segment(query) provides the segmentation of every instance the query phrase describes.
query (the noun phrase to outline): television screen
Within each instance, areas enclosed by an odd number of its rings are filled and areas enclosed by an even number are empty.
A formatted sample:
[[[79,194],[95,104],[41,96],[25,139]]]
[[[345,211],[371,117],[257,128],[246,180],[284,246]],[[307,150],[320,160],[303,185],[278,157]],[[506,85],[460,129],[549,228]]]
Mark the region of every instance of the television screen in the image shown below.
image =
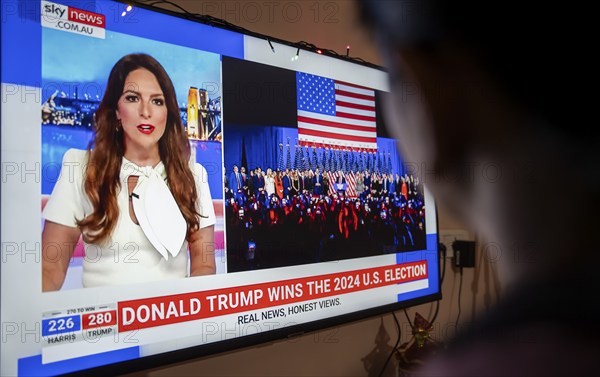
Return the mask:
[[[385,71],[303,50],[297,60],[294,46],[199,23],[166,13],[106,0],[82,1],[3,1],[1,142],[2,148],[1,226],[2,260],[1,271],[2,375],[56,375],[88,370],[106,371],[118,363],[120,372],[150,366],[265,341],[440,298],[436,208],[432,197],[397,151],[396,141],[387,134],[381,115],[381,102],[388,89]],[[142,152],[154,149],[161,160],[150,162]]]

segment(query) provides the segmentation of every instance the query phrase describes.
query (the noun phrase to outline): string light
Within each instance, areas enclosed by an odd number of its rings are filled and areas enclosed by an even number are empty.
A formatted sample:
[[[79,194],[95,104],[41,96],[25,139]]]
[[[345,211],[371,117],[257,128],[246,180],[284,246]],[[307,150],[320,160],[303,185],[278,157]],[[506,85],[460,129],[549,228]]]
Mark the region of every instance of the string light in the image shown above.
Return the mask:
[[[190,12],[184,8],[168,0],[157,0],[152,3],[151,8],[157,8],[162,10],[156,4],[168,4],[177,8],[180,14],[184,14],[188,18],[211,26],[215,26],[254,37],[266,40],[274,54],[276,52],[270,36],[263,34],[257,33],[231,23],[225,20],[206,15],[202,15]],[[346,48],[346,54],[340,53],[330,49],[322,49],[311,43],[305,41],[301,41],[293,43],[288,41],[273,39],[278,43],[293,47],[301,48],[307,51],[313,52],[318,54],[350,61],[367,66],[375,68],[382,68],[376,65],[357,57],[349,57],[350,44]],[[122,12],[122,16],[126,16],[127,12],[133,9],[132,5],[127,4],[126,11]],[[293,55],[290,60],[294,61],[300,59]]]
[[[297,52],[296,53],[291,59],[291,61],[295,61],[299,59],[299,54],[300,48],[297,48]]]
[[[133,9],[132,5],[127,5],[126,9],[121,13],[121,14],[122,17],[127,16],[125,15]]]

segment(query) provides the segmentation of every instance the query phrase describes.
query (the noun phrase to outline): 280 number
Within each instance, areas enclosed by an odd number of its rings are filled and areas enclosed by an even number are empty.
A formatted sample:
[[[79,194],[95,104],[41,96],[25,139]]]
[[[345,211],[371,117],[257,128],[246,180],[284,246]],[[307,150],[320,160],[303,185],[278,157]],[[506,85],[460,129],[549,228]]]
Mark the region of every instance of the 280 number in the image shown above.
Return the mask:
[[[87,313],[82,316],[82,323],[83,329],[89,329],[101,327],[111,326],[116,324],[117,315],[116,310],[110,310],[108,311],[99,312],[91,313]]]
[[[101,313],[93,314],[89,315],[89,325],[97,325],[108,324],[112,323],[113,318],[112,316],[112,312],[107,312],[105,313]]]

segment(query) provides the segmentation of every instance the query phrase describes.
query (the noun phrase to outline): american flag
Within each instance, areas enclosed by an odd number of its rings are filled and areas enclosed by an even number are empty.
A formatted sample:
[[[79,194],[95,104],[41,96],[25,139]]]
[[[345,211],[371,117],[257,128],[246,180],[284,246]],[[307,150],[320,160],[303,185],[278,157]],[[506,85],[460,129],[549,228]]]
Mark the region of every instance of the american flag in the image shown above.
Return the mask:
[[[296,170],[302,170],[302,168],[301,164],[302,160],[301,153],[302,153],[300,148],[302,148],[298,146],[300,145],[296,145],[295,148],[294,168]]]
[[[360,149],[373,151],[377,150],[375,106],[375,93],[372,89],[319,76],[305,73],[297,72],[298,137],[301,145],[312,145],[327,146],[337,148],[350,148],[356,150]]]
[[[310,156],[308,151],[308,147],[305,146],[303,151],[301,147],[302,157],[302,162],[303,170],[309,170],[310,168]]]
[[[291,154],[290,149],[289,138],[288,138],[287,142],[287,146],[286,163],[286,169],[290,169],[292,168],[291,163],[292,165],[291,158]]]
[[[283,171],[285,167],[283,153],[283,145],[281,142],[279,145],[279,151],[278,166],[278,170]]]

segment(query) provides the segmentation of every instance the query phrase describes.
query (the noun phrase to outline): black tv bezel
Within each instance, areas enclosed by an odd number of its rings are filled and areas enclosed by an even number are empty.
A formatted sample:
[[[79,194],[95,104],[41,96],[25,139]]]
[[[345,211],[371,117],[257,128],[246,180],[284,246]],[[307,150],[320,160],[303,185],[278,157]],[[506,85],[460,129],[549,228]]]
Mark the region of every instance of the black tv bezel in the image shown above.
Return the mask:
[[[90,368],[64,374],[60,376],[101,376],[125,374],[167,366],[217,354],[275,341],[293,338],[328,328],[344,324],[348,324],[365,319],[418,305],[435,302],[442,299],[441,263],[445,263],[445,260],[440,262],[442,255],[439,248],[439,222],[437,214],[438,206],[434,203],[436,218],[436,242],[438,261],[438,293],[415,298],[400,302],[375,307],[341,315],[308,322],[258,333],[187,348],[115,363]]]
[[[441,288],[441,264],[439,260],[441,256],[439,248],[439,221],[436,215],[436,249],[438,256],[438,289],[437,293],[387,305],[379,306],[337,316],[331,317],[235,338],[147,356],[125,361],[98,366],[62,374],[64,376],[95,376],[116,375],[163,367],[228,351],[232,351],[264,343],[291,338],[343,324],[347,324],[386,313],[422,304],[434,302],[442,299]],[[290,46],[299,47],[294,43],[245,30],[244,32],[222,25],[216,25],[200,20],[193,16],[151,6],[135,1],[115,0],[118,2],[125,3],[169,16],[206,24],[216,27]],[[383,67],[366,62],[325,53],[323,55],[371,68],[386,71]],[[435,214],[437,214],[437,205],[434,201]],[[312,52],[314,51],[301,47],[300,48]]]
[[[292,338],[339,325],[346,324],[422,304],[431,303],[442,299],[440,265],[438,265],[438,293],[391,304],[371,308],[342,315],[304,323],[240,337],[163,353],[141,357],[136,359],[89,368],[61,375],[62,376],[96,376],[117,375],[162,367],[188,361],[229,351],[239,350],[243,348],[274,341]],[[436,232],[436,245],[439,244],[439,237]],[[439,246],[437,252],[439,261],[441,256]],[[436,216],[436,228],[439,228],[438,224]]]

